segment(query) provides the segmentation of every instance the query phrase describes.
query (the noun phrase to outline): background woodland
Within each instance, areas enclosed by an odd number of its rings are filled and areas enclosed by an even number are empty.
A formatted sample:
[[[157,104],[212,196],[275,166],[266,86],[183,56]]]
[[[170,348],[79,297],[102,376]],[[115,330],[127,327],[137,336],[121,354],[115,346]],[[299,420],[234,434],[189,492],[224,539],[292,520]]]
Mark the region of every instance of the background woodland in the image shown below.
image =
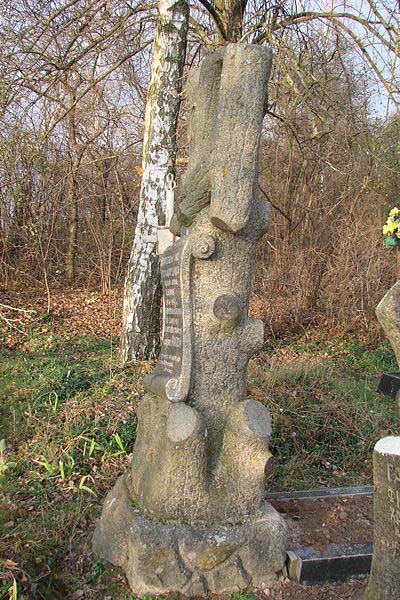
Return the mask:
[[[46,290],[51,311],[53,290],[70,286],[108,294],[122,288],[134,234],[139,200],[144,112],[158,7],[152,4],[104,0],[70,1],[17,0],[4,2],[5,9],[0,24],[0,284],[5,291],[28,289]],[[271,224],[257,255],[253,307],[265,320],[270,334],[321,323],[348,331],[368,328],[375,322],[374,307],[396,278],[396,253],[382,249],[381,229],[389,209],[399,202],[400,144],[400,120],[393,102],[387,104],[387,93],[380,104],[378,93],[382,88],[371,65],[360,59],[359,52],[343,35],[335,22],[316,19],[273,39],[274,65],[261,151],[260,196],[271,202]],[[200,3],[192,5],[185,74],[198,64],[213,41],[212,22]],[[177,192],[187,159],[187,107],[183,98],[178,126]],[[249,15],[248,31],[259,7],[255,2]],[[384,72],[383,58],[375,64],[375,70]]]
[[[170,1],[140,2],[133,0],[1,0],[0,21],[0,600],[114,599],[136,600],[123,580],[91,551],[91,537],[106,494],[130,460],[136,433],[136,409],[144,392],[142,379],[154,366],[150,359],[123,366],[118,346],[123,318],[124,282],[133,244],[147,237],[141,223],[144,153],[151,154],[150,143],[143,148],[147,95],[153,62],[158,10]],[[265,322],[265,346],[249,364],[248,393],[270,410],[274,429],[270,446],[277,463],[267,482],[269,491],[372,484],[372,450],[377,439],[398,433],[398,416],[394,400],[376,393],[379,374],[399,368],[374,316],[374,307],[400,274],[396,252],[382,247],[382,228],[390,208],[399,203],[400,121],[396,103],[399,99],[400,14],[398,0],[192,0],[183,83],[207,52],[228,41],[270,44],[275,54],[261,148],[259,197],[271,203],[271,224],[258,249],[251,312]],[[366,582],[359,580],[320,588],[301,588],[290,581],[270,598],[360,598]],[[340,524],[347,535],[360,525],[348,505],[319,516],[308,543],[317,544]],[[178,202],[187,161],[188,104],[183,96],[178,120],[176,173]],[[232,595],[231,600],[266,599],[244,590]],[[148,331],[157,343],[158,330],[143,326],[137,337]],[[177,0],[178,10],[187,15],[186,1]],[[363,524],[372,532],[368,514]],[[152,307],[159,323],[158,303]]]

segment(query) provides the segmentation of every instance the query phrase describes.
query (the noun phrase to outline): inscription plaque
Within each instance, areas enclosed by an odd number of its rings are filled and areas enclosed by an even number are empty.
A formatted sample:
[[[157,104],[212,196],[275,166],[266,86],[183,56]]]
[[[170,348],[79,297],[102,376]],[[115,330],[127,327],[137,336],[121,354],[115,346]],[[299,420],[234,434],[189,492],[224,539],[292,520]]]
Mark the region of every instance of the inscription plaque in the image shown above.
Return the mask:
[[[160,260],[160,267],[163,290],[164,325],[162,346],[154,372],[146,378],[144,384],[147,390],[157,395],[161,395],[174,402],[184,401],[188,395],[190,380],[191,356],[191,309],[189,283],[190,279],[190,264],[191,254],[187,237],[180,240],[166,248]]]

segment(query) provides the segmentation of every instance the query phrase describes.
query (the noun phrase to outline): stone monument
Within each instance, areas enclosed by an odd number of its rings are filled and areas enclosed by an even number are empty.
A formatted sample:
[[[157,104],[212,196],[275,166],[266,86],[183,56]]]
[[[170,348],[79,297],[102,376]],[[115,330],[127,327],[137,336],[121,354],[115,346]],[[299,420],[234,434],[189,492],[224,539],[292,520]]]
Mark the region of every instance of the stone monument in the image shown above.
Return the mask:
[[[263,47],[241,44],[231,44],[207,56],[190,79],[187,92],[191,108],[189,162],[183,185],[183,197],[169,227],[181,239],[167,247],[161,258],[165,321],[162,349],[154,372],[144,381],[147,392],[139,405],[137,438],[129,471],[119,479],[106,498],[101,518],[94,535],[93,546],[97,554],[124,569],[131,587],[136,594],[178,592],[191,596],[234,591],[251,585],[262,588],[270,585],[285,565],[287,535],[284,520],[264,499],[266,466],[271,456],[268,447],[271,431],[270,414],[260,402],[246,398],[246,375],[248,360],[263,344],[262,322],[247,316],[256,245],[268,224],[268,204],[257,199],[259,142],[267,98],[267,86],[271,65],[271,52]]]
[[[399,365],[400,365],[400,281],[397,281],[385,295],[376,308],[376,315],[392,347]]]
[[[393,349],[398,364],[400,367],[400,281],[397,281],[385,295],[376,308],[376,315]],[[382,375],[379,385],[378,390],[387,395],[396,398],[397,412],[400,420],[400,372],[387,372]]]
[[[392,600],[400,598],[400,437],[389,436],[382,439],[377,442],[374,449],[374,529],[373,554],[369,584],[363,600]]]

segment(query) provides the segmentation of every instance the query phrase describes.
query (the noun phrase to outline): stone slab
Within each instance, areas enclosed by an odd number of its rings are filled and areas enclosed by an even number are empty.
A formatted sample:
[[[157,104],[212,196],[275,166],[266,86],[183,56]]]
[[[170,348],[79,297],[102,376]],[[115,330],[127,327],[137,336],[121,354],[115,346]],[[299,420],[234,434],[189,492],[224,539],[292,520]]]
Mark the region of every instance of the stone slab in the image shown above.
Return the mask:
[[[378,386],[378,392],[382,393],[382,394],[390,397],[395,398],[400,389],[400,372],[384,372],[381,377]]]
[[[332,544],[323,549],[312,547],[301,547],[289,550],[287,554],[287,565],[289,578],[294,581],[303,585],[310,585],[334,582],[344,581],[353,577],[365,576],[369,573],[372,556],[372,544],[366,543],[355,543],[351,544]]]
[[[271,505],[265,503],[257,515],[244,521],[238,525],[218,525],[210,527],[191,526],[184,522],[174,521],[156,522],[143,517],[138,509],[133,507],[123,475],[106,497],[101,518],[93,536],[93,549],[98,556],[124,569],[132,591],[139,596],[147,594],[165,594],[171,592],[179,592],[188,596],[229,593],[252,586],[263,589],[270,586],[285,567],[287,534],[284,520]]]
[[[400,281],[397,281],[385,295],[376,308],[376,315],[394,351],[397,362],[400,366]]]
[[[310,499],[314,500],[330,498],[347,497],[363,495],[369,495],[373,494],[374,488],[373,486],[350,486],[352,487],[330,488],[326,489],[306,490],[287,492],[271,492],[267,493],[266,498],[268,500],[274,500],[288,501],[296,499],[297,500],[306,500]]]

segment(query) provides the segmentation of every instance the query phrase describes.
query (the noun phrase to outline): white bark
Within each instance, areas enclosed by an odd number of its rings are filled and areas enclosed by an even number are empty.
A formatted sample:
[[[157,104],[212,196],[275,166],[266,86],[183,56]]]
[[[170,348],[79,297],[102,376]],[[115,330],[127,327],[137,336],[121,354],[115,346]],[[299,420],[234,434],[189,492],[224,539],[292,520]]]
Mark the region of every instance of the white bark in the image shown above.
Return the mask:
[[[157,225],[165,210],[165,192],[164,187],[166,174],[174,167],[176,147],[176,128],[185,55],[188,20],[188,0],[160,0],[157,30],[154,45],[151,75],[146,107],[142,168],[144,172],[141,183],[139,212],[134,241],[125,284],[123,322],[121,345],[121,354],[123,362],[151,358],[155,356],[159,344],[160,286],[158,259],[155,254]]]

